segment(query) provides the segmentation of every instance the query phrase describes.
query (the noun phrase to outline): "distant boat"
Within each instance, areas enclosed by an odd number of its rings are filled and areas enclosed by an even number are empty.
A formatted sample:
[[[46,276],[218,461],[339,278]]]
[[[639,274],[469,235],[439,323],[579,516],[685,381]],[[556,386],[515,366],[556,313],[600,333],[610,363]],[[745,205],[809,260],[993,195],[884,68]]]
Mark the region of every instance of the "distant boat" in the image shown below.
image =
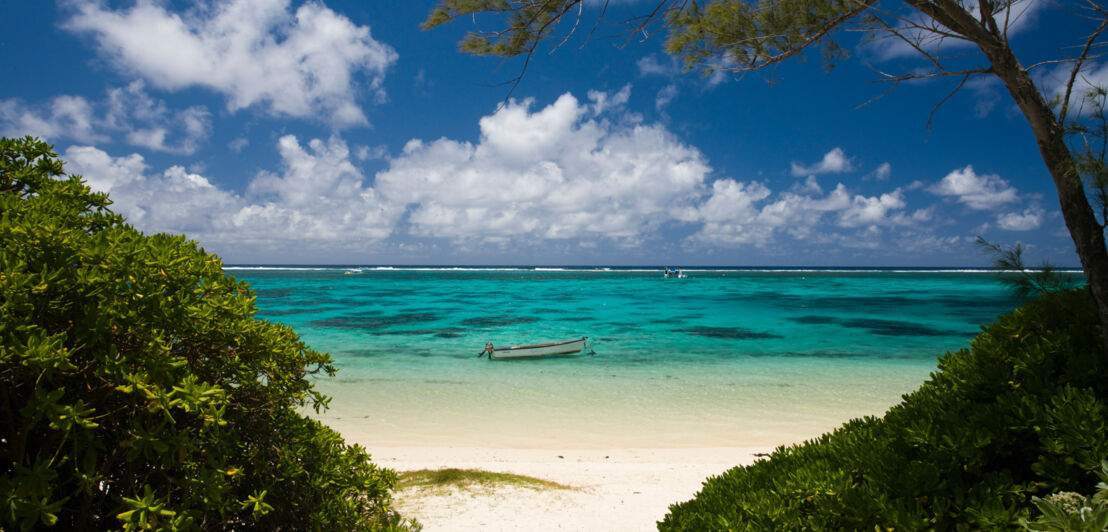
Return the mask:
[[[578,339],[556,342],[506,347],[494,347],[491,341],[487,343],[484,350],[479,353],[478,357],[487,353],[490,359],[497,358],[528,358],[555,355],[566,355],[581,352],[586,346],[587,336]]]
[[[664,278],[686,278],[687,276],[683,271],[683,270],[671,268],[666,268],[664,271]]]

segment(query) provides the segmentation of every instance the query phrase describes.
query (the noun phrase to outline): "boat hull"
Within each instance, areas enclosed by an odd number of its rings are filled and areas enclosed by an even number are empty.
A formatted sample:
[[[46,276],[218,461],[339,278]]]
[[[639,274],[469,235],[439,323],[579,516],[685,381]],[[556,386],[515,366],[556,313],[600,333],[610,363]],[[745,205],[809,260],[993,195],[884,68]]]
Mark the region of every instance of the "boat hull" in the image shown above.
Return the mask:
[[[581,352],[584,348],[588,337],[584,337],[579,339],[541,344],[496,348],[490,354],[490,358],[499,358],[503,359],[518,358],[529,358],[556,355],[566,355]]]

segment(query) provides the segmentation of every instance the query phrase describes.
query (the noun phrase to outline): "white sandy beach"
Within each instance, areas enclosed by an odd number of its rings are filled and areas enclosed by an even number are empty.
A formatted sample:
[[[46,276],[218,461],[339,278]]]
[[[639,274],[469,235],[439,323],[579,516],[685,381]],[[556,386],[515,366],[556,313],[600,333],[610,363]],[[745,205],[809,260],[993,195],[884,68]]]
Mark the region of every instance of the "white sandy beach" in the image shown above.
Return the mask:
[[[362,444],[376,463],[400,472],[454,468],[526,475],[572,487],[566,491],[507,486],[427,492],[414,487],[393,493],[401,515],[417,518],[428,531],[642,531],[655,530],[671,504],[691,499],[709,476],[718,475],[733,467],[753,463],[757,453],[768,453],[776,447],[817,437],[855,416],[880,414],[911,386],[910,379],[921,381],[924,368],[893,378],[882,372],[866,372],[866,365],[852,364],[853,372],[823,380],[782,370],[762,382],[731,382],[736,379],[754,379],[749,373],[720,372],[718,376],[697,375],[697,379],[610,379],[596,382],[600,377],[540,379],[543,375],[526,374],[469,383],[464,374],[441,377],[331,385],[323,390],[336,398],[328,411],[315,416],[341,433],[348,442]],[[817,367],[830,374],[840,363],[831,360]]]
[[[767,447],[652,449],[535,449],[444,447],[368,447],[375,463],[399,471],[448,468],[473,469],[528,475],[570,486],[569,490],[501,486],[484,492],[479,488],[429,492],[414,488],[397,492],[395,505],[404,516],[417,518],[427,531],[647,531],[656,529],[656,522],[664,517],[670,504],[691,499],[707,477],[719,474],[734,466],[753,463],[756,454],[772,451]]]

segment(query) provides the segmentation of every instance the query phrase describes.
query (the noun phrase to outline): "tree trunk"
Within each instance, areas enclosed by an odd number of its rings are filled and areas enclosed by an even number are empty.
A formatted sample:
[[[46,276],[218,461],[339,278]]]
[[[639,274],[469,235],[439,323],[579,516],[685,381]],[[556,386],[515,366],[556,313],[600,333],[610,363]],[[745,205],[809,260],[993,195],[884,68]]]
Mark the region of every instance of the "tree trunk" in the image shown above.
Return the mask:
[[[1030,124],[1044,162],[1056,186],[1064,220],[1073,240],[1091,291],[1096,303],[1102,329],[1103,345],[1108,355],[1108,250],[1105,243],[1104,230],[1097,219],[1089,202],[1073,156],[1066,145],[1064,128],[1026,71],[1016,59],[1007,42],[1000,39],[992,39],[988,42],[976,41],[991,62],[993,73],[1001,79]]]
[[[1104,230],[1097,219],[1088,200],[1074,157],[1066,145],[1064,124],[1060,122],[1012,51],[1005,36],[999,30],[990,13],[983,11],[980,20],[976,18],[958,2],[951,0],[905,0],[909,4],[977,45],[991,62],[990,71],[1000,78],[1030,124],[1044,162],[1056,186],[1062,214],[1073,241],[1097,307],[1102,330],[1102,342],[1104,353],[1108,356],[1108,250],[1105,245]]]

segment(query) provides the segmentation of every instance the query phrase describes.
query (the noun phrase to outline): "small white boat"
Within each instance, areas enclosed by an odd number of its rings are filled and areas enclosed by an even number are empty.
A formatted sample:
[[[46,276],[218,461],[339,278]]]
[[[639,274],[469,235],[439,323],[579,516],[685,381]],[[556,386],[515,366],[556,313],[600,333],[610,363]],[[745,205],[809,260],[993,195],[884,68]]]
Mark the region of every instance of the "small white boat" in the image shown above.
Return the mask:
[[[484,350],[477,356],[479,357],[487,353],[490,359],[497,358],[527,358],[554,355],[566,355],[581,352],[586,346],[587,336],[578,339],[556,342],[506,347],[494,347],[491,341],[487,343]]]
[[[679,269],[669,268],[667,267],[664,271],[664,278],[685,278],[687,277],[683,270]]]

